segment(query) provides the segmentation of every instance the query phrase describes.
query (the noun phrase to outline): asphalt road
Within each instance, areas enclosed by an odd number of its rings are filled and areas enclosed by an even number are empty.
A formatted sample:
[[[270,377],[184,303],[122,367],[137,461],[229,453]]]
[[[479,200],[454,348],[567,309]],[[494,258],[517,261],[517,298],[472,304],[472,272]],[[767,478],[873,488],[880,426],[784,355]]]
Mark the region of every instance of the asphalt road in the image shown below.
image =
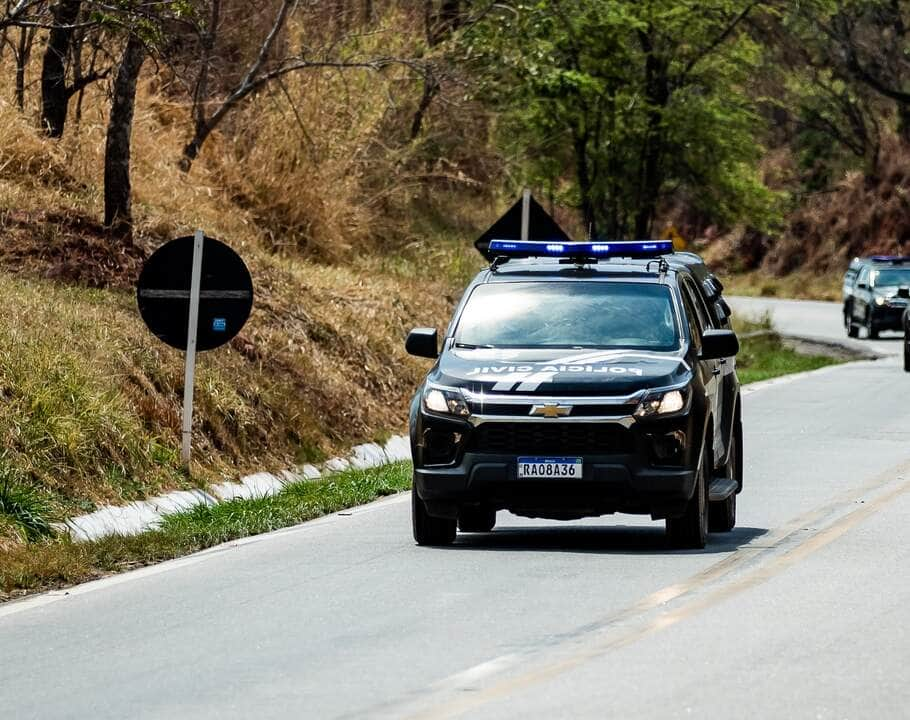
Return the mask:
[[[771,300],[763,298],[741,297],[734,297],[729,300],[735,314],[758,319],[766,315],[770,317],[776,329],[783,333],[824,341],[834,340],[848,347],[885,356],[896,355],[902,353],[902,333],[887,331],[882,332],[878,340],[848,338],[844,326],[841,305],[837,303],[799,300]]]
[[[739,499],[739,526],[728,535],[714,535],[704,552],[667,550],[661,525],[623,515],[567,524],[523,520],[501,513],[498,529],[489,536],[464,535],[449,549],[416,548],[411,539],[407,495],[273,534],[58,594],[0,607],[0,713],[4,718],[555,717],[628,718],[905,718],[910,716],[910,571],[910,377],[892,358],[828,369],[750,390],[745,400],[745,490]],[[838,308],[765,301],[787,330],[840,338],[840,326],[828,316]]]

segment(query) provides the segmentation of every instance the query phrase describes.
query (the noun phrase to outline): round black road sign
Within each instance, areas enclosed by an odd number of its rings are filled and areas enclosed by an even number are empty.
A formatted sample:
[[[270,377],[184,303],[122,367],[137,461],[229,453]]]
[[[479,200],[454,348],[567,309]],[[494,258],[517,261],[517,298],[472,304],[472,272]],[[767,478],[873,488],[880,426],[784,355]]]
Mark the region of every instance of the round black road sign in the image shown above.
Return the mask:
[[[251,276],[244,262],[236,252],[220,241],[205,236],[203,244],[197,338],[197,351],[214,349],[231,340],[243,327],[251,312],[253,300],[253,288]],[[137,298],[140,314],[152,333],[168,345],[186,351],[187,345],[194,236],[177,238],[161,247],[145,262],[137,286]]]

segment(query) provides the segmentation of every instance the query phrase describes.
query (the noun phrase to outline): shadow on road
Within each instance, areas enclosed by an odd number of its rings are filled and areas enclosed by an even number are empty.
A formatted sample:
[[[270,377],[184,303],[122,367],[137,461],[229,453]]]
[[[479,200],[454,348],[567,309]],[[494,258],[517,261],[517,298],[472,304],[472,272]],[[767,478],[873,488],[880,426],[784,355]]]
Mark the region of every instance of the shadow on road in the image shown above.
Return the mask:
[[[444,549],[452,550],[565,552],[571,553],[620,554],[652,554],[663,553],[706,554],[731,552],[767,533],[767,529],[743,527],[735,528],[732,532],[709,535],[708,545],[702,550],[677,550],[669,547],[663,526],[656,524],[652,527],[632,526],[572,526],[558,527],[550,526],[504,527],[485,534],[458,533],[456,543]]]

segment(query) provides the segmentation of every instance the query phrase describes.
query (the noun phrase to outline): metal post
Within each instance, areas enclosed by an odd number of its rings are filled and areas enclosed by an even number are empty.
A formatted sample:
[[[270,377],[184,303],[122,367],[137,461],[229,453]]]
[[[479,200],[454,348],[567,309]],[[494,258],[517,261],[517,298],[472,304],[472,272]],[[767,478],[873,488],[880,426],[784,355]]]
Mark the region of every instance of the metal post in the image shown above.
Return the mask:
[[[528,188],[523,191],[522,219],[521,230],[521,240],[525,241],[529,240],[530,208],[531,192]]]
[[[194,377],[195,369],[202,261],[204,241],[204,234],[202,230],[197,230],[194,237],[194,245],[191,276],[187,344],[185,369],[182,438],[182,446],[181,459],[184,466],[189,467],[191,452]]]

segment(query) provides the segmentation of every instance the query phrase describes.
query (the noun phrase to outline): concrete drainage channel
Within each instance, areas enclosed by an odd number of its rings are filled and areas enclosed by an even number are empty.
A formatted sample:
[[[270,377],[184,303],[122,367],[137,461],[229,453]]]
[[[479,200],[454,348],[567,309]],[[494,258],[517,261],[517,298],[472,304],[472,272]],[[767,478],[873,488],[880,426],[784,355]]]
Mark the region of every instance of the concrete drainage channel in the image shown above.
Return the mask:
[[[110,535],[134,535],[158,527],[164,516],[189,510],[199,505],[213,505],[226,501],[266,497],[277,494],[288,484],[317,479],[329,474],[349,469],[365,469],[411,459],[409,439],[405,436],[394,436],[382,446],[372,443],[356,446],[348,457],[331,459],[322,465],[321,469],[313,465],[305,465],[295,471],[285,471],[278,474],[263,472],[246,476],[238,482],[225,482],[211,487],[209,491],[201,490],[177,491],[143,501],[136,501],[123,506],[107,506],[88,514],[70,518],[58,526],[59,531],[67,532],[76,541],[94,540]]]

